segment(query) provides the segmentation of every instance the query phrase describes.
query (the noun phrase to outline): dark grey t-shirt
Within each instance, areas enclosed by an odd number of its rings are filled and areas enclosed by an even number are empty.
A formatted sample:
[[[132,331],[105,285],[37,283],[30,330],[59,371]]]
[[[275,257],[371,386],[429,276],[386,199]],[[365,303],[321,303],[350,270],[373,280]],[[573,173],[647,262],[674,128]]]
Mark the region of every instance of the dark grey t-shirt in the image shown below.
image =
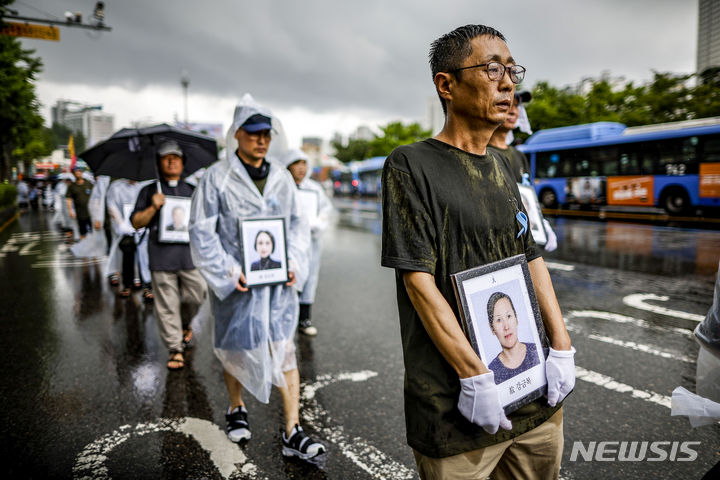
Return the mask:
[[[194,268],[191,257],[189,244],[167,243],[158,242],[158,226],[160,215],[160,210],[153,217],[148,225],[149,232],[148,245],[150,271],[168,271],[189,270]],[[176,187],[170,187],[165,181],[161,181],[162,193],[167,196],[192,197],[194,187],[180,179]],[[152,203],[152,197],[157,191],[157,183],[153,182],[143,188],[140,192],[132,215],[149,207]]]
[[[498,152],[503,155],[509,160],[514,178],[517,183],[522,183],[522,177],[523,173],[530,173],[530,169],[529,162],[525,154],[516,148],[509,145],[506,149],[502,149],[488,145],[488,149]]]
[[[403,271],[419,271],[434,275],[436,285],[453,310],[459,322],[460,316],[450,274],[521,254],[531,261],[541,255],[528,230],[518,237],[521,227],[515,216],[523,207],[508,159],[489,150],[487,155],[474,155],[434,139],[427,140],[397,148],[387,159],[383,172],[383,210],[382,265],[396,269],[397,298],[405,367],[405,411],[408,442],[411,447],[430,457],[447,457],[505,441],[530,430],[550,417],[557,410],[545,406],[547,401],[540,399],[517,410],[508,417],[513,421],[513,431],[501,430],[493,436],[466,420],[457,408],[460,386],[458,375],[439,352],[426,331],[408,296],[402,277]]]

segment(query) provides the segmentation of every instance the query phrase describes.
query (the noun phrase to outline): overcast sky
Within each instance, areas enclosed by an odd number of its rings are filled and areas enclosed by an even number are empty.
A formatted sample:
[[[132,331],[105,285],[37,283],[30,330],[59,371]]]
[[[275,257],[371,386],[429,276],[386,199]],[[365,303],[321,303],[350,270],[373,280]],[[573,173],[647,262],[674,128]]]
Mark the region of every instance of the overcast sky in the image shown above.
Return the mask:
[[[235,104],[246,91],[281,117],[293,147],[298,146],[301,136],[330,137],[335,130],[347,135],[360,123],[373,127],[393,120],[424,121],[427,99],[435,95],[426,58],[431,41],[460,25],[477,22],[495,27],[507,37],[512,56],[528,70],[525,82],[527,89],[542,79],[560,87],[609,70],[610,74],[639,82],[651,78],[652,70],[688,73],[696,68],[697,0],[547,0],[485,1],[365,0],[361,1],[311,0],[300,2],[288,0],[247,1],[243,0],[106,0],[106,23],[113,31],[103,33],[60,27],[60,43],[23,38],[24,45],[37,51],[46,66],[36,85],[46,118],[50,107],[59,97],[104,106],[105,111],[115,114],[117,130],[135,120],[172,122],[175,116],[182,120],[184,107],[180,77],[184,69],[189,76],[189,121],[220,122],[227,129]],[[62,18],[65,10],[83,12],[86,22],[95,4],[94,0],[20,0],[11,5],[23,16]]]

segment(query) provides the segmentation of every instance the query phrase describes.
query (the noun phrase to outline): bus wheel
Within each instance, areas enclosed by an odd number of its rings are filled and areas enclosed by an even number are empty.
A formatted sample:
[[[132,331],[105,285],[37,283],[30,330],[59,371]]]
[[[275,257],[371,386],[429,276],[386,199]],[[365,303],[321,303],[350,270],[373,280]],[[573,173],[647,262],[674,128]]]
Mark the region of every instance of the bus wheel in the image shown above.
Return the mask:
[[[545,208],[553,208],[557,207],[557,199],[556,194],[551,189],[546,189],[540,192],[540,200],[542,204]]]
[[[664,194],[663,198],[662,205],[666,212],[672,215],[678,215],[687,211],[689,207],[690,202],[688,197],[684,190],[678,189],[673,189]]]

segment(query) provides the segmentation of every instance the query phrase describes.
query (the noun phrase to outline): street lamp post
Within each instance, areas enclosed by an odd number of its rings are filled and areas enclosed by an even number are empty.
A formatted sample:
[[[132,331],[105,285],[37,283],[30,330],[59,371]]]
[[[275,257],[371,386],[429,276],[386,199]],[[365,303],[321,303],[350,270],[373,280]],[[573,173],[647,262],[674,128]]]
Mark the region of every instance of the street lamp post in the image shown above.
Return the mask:
[[[188,95],[187,97],[188,87],[190,82],[187,71],[183,70],[181,74],[181,84],[183,88],[184,96],[184,126],[187,130],[189,124],[188,119]]]

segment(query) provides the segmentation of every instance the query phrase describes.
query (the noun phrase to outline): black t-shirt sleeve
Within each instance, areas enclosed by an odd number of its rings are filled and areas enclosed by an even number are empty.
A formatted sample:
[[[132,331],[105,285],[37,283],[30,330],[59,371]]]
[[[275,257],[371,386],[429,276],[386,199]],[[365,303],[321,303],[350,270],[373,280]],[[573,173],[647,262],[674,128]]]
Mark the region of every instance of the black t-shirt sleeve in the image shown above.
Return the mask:
[[[134,209],[131,215],[131,220],[135,214],[144,210],[148,208],[152,201],[152,191],[158,187],[153,183],[144,187],[140,192],[136,201]]]
[[[417,186],[409,170],[406,156],[396,150],[388,159],[383,170],[382,182],[383,202],[383,223],[381,264],[386,267],[409,271],[419,271],[429,273],[434,275],[437,261],[437,253],[434,224],[428,212],[426,203],[418,191]]]

